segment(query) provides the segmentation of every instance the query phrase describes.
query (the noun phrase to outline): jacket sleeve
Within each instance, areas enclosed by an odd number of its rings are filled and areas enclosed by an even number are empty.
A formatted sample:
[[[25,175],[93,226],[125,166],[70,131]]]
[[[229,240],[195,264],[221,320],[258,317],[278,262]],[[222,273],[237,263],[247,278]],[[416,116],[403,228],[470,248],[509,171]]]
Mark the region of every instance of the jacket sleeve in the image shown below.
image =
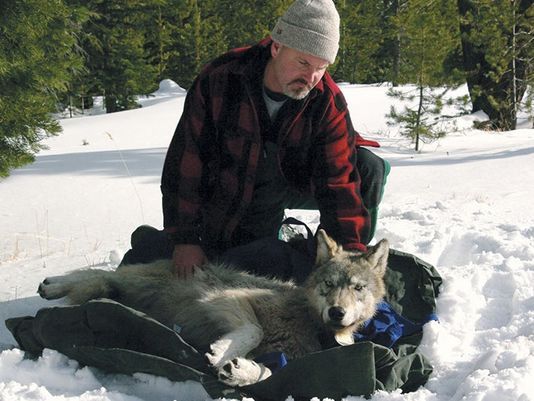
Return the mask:
[[[175,243],[188,244],[200,244],[201,238],[201,221],[202,187],[208,173],[204,162],[207,158],[206,153],[210,147],[204,146],[212,130],[211,120],[206,97],[201,78],[197,78],[186,97],[182,115],[180,119],[168,149],[163,168],[161,183],[164,229]]]
[[[321,216],[321,226],[335,239],[347,249],[353,249],[366,250],[366,247],[361,238],[368,238],[370,227],[370,217],[363,203],[360,191],[361,183],[360,177],[356,167],[356,147],[358,143],[358,135],[352,126],[346,102],[340,90],[338,93],[334,93],[327,105],[318,136],[314,172],[314,185],[315,197],[319,205]]]

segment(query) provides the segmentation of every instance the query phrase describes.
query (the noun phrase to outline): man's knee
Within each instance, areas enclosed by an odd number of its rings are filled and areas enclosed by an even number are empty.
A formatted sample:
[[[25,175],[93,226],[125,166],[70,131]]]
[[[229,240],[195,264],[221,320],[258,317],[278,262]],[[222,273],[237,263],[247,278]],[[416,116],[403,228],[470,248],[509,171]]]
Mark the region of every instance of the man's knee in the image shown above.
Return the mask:
[[[384,160],[368,149],[361,147],[357,147],[357,166],[358,170],[362,176],[366,176],[373,175],[383,176],[385,172]]]
[[[148,263],[158,259],[169,259],[172,257],[173,245],[169,240],[166,233],[153,227],[146,225],[138,227],[131,235],[131,249],[126,252],[119,266],[127,265],[131,264]]]
[[[376,208],[381,201],[385,184],[387,175],[389,172],[389,166],[387,162],[366,148],[358,147],[357,149],[356,166],[360,176],[361,182],[361,193],[363,202],[367,208]]]

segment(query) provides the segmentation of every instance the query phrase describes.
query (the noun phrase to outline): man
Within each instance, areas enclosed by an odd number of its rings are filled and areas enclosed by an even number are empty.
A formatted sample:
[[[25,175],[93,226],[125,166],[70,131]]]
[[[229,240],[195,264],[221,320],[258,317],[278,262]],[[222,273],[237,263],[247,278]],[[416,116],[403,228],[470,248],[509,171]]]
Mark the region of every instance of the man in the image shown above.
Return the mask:
[[[358,172],[356,154],[368,160],[365,166],[376,179],[373,186],[384,177],[384,162],[365,149],[355,150],[362,145],[379,146],[374,142],[364,140],[354,131],[343,94],[325,70],[335,60],[339,45],[339,16],[332,0],[296,0],[276,24],[270,37],[251,47],[235,49],[216,59],[204,68],[189,90],[182,115],[167,153],[163,170],[161,187],[163,198],[164,229],[173,244],[173,257],[177,278],[189,278],[193,273],[193,268],[233,247],[245,245],[264,238],[275,238],[285,208],[317,206],[321,215],[321,227],[347,248],[363,250],[371,237],[371,220],[361,196],[362,183]]]

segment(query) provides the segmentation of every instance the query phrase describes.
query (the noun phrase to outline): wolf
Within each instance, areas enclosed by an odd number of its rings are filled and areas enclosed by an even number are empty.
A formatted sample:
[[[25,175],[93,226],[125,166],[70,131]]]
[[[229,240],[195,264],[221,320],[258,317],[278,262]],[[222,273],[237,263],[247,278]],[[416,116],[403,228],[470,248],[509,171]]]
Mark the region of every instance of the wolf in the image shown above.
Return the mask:
[[[78,270],[66,275],[46,278],[39,286],[38,293],[45,299],[67,298],[70,304],[80,304],[95,298],[109,298],[145,313],[172,328],[179,327],[181,338],[204,353],[220,380],[231,386],[245,386],[265,379],[273,373],[264,365],[253,360],[257,356],[270,352],[283,351],[290,360],[321,349],[320,335],[328,335],[341,345],[353,344],[353,333],[376,313],[376,307],[385,294],[384,278],[389,247],[387,240],[382,240],[365,252],[345,250],[321,229],[317,233],[316,262],[309,276],[302,285],[254,275],[215,264],[208,264],[196,270],[192,278],[181,281],[173,277],[172,261],[164,260],[142,265],[123,266],[115,271],[91,269]]]

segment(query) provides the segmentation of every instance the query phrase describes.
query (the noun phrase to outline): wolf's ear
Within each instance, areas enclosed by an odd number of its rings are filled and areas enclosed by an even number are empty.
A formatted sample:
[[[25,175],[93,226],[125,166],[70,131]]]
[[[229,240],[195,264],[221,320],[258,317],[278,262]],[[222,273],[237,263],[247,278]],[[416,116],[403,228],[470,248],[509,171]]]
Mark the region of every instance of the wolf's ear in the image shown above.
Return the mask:
[[[365,257],[371,265],[374,271],[382,276],[385,274],[389,252],[389,242],[385,239],[383,239],[376,244],[375,246],[369,247]]]
[[[341,248],[336,241],[331,238],[323,229],[319,229],[316,236],[317,240],[316,265],[321,264],[326,262],[332,258]]]

